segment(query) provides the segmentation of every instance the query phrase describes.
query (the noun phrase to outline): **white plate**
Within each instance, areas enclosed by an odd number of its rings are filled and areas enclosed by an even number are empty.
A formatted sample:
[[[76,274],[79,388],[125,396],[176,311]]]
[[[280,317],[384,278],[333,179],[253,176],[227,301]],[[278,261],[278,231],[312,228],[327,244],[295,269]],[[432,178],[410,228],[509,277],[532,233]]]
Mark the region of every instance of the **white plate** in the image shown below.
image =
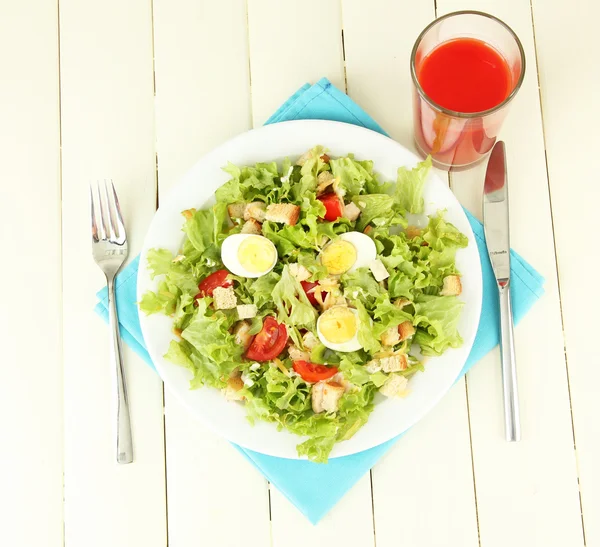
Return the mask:
[[[216,189],[231,178],[220,169],[230,161],[239,166],[288,157],[294,159],[318,143],[328,148],[334,157],[353,152],[358,159],[371,159],[382,179],[395,181],[397,168],[404,165],[413,167],[420,159],[396,142],[375,132],[352,125],[328,121],[308,120],[277,123],[239,135],[206,155],[189,171],[161,204],[152,222],[144,242],[138,277],[138,301],[147,290],[155,289],[157,280],[151,282],[145,257],[149,248],[167,248],[176,254],[182,242],[182,222],[181,211],[192,207],[201,208],[209,204]],[[377,404],[366,425],[351,439],[336,445],[330,457],[339,457],[365,450],[380,444],[405,431],[425,415],[453,384],[468,357],[479,322],[482,294],[482,281],[479,255],[473,233],[462,208],[445,183],[431,173],[425,187],[426,213],[431,214],[440,209],[447,209],[447,219],[458,227],[469,238],[469,246],[457,253],[457,266],[462,274],[464,309],[458,326],[465,342],[461,348],[447,351],[442,357],[429,359],[423,373],[416,374],[409,383],[412,392],[407,398],[396,400],[383,400]],[[158,315],[147,316],[140,312],[140,322],[147,348],[158,371],[167,386],[195,416],[199,417],[215,431],[231,441],[255,451],[275,456],[297,459],[296,446],[303,439],[286,431],[277,431],[274,424],[258,423],[253,427],[247,422],[243,405],[227,401],[219,391],[211,388],[189,390],[190,372],[163,359],[172,338],[171,319]]]

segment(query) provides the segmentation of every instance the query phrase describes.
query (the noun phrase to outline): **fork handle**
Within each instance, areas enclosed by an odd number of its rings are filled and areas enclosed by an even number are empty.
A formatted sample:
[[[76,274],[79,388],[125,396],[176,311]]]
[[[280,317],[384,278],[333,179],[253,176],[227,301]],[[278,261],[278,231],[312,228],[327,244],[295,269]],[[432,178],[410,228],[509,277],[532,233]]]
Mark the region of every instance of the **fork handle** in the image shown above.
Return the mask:
[[[120,465],[133,462],[133,448],[128,399],[124,375],[121,341],[119,330],[114,285],[114,278],[107,278],[108,292],[108,305],[109,315],[111,360],[114,368],[114,377],[115,383],[114,390],[116,401],[116,416],[117,422],[116,439],[117,461]]]

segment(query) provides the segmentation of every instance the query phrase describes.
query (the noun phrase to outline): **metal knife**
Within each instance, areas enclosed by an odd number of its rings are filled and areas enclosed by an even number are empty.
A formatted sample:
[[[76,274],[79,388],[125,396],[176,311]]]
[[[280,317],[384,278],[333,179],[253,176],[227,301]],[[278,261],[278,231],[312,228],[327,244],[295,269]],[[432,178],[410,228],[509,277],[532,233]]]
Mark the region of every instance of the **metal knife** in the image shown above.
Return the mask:
[[[505,148],[504,142],[498,141],[493,148],[488,162],[483,193],[483,208],[484,230],[490,260],[495,276],[499,293],[500,313],[500,342],[506,441],[519,441],[521,437],[515,351],[513,331],[513,318],[510,293],[510,249],[509,226],[509,210]]]

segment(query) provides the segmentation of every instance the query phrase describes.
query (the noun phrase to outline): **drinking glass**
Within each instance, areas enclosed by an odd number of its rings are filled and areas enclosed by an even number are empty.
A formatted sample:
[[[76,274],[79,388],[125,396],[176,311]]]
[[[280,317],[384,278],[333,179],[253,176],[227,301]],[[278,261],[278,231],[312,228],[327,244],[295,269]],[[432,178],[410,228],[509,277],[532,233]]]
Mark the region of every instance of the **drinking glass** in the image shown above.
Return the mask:
[[[434,165],[442,169],[455,171],[469,168],[483,160],[493,147],[510,103],[516,95],[523,81],[525,70],[525,57],[521,42],[511,28],[499,19],[489,14],[475,11],[458,11],[438,18],[424,29],[415,42],[410,61],[413,86],[413,100],[414,134],[417,147],[423,156],[431,155]],[[425,93],[419,81],[419,74],[426,56],[443,43],[461,38],[478,39],[496,50],[506,61],[510,74],[510,90],[506,98],[500,103],[487,110],[479,112],[460,112],[447,109],[438,104]]]

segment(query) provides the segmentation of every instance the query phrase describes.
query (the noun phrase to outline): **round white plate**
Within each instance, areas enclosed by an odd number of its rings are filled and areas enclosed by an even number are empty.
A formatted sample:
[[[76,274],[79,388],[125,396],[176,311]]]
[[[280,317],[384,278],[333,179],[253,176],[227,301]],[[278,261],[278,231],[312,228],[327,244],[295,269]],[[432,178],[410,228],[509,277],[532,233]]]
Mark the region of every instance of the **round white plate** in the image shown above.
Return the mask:
[[[145,257],[149,248],[166,248],[176,253],[181,245],[183,236],[181,211],[192,207],[202,208],[211,203],[214,191],[231,177],[220,169],[230,161],[239,166],[289,157],[293,160],[318,143],[328,148],[334,157],[353,152],[358,159],[370,159],[383,180],[395,181],[398,166],[414,166],[420,159],[396,142],[375,132],[352,125],[332,121],[305,120],[279,123],[241,134],[204,156],[173,189],[156,213],[144,242],[138,276],[138,301],[147,290],[155,289],[158,280],[150,280]],[[424,373],[417,373],[409,382],[411,394],[404,399],[392,400],[386,399],[378,402],[366,425],[349,440],[336,445],[330,457],[339,457],[365,450],[380,444],[405,431],[425,415],[453,384],[468,357],[479,323],[482,295],[482,281],[479,255],[473,233],[462,208],[445,183],[432,173],[427,180],[425,190],[426,213],[431,214],[440,209],[447,209],[446,218],[469,237],[469,246],[457,253],[457,266],[462,275],[463,292],[460,298],[466,303],[458,326],[465,343],[461,348],[447,351],[442,357],[428,359]],[[189,390],[190,371],[162,359],[173,336],[171,319],[165,316],[140,314],[140,322],[147,348],[158,371],[167,386],[195,416],[199,417],[215,431],[229,440],[249,449],[274,456],[297,459],[296,445],[304,439],[285,431],[277,431],[275,424],[258,423],[253,427],[247,422],[243,405],[226,400],[219,391],[211,388]],[[427,222],[424,216],[416,221],[423,225]]]

